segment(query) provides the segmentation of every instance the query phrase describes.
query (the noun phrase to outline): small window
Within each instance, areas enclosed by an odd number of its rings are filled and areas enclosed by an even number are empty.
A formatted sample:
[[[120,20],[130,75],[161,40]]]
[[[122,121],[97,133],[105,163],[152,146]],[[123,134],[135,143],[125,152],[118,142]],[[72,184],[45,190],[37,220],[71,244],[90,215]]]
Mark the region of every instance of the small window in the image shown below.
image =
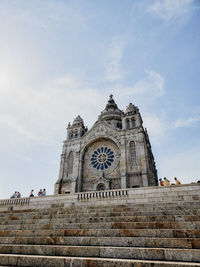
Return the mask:
[[[131,121],[132,127],[132,128],[136,127],[136,122],[134,118],[133,117]]]
[[[126,119],[126,128],[129,129],[130,127],[130,123],[129,119]]]
[[[129,146],[130,152],[130,156],[132,168],[133,167],[137,166],[136,156],[136,153],[135,142],[133,141],[130,142],[130,148]]]
[[[70,152],[69,156],[68,157],[68,174],[72,174],[73,172],[73,160],[74,162],[73,152]]]
[[[121,123],[117,123],[117,128],[122,129],[122,124]]]
[[[69,136],[70,139],[74,138],[73,137],[73,132],[71,132]]]

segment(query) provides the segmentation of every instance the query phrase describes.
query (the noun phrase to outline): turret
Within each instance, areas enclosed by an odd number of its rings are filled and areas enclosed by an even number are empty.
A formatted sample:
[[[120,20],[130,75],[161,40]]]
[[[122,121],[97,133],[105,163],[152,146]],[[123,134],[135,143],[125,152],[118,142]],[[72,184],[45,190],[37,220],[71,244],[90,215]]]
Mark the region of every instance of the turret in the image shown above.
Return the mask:
[[[74,139],[79,138],[83,136],[87,130],[87,126],[86,128],[84,125],[83,119],[82,119],[79,114],[74,120],[72,126],[69,122],[67,129],[67,139]]]
[[[122,129],[131,129],[142,126],[143,121],[142,120],[138,107],[134,106],[131,102],[126,108],[126,110],[123,115],[122,120]]]

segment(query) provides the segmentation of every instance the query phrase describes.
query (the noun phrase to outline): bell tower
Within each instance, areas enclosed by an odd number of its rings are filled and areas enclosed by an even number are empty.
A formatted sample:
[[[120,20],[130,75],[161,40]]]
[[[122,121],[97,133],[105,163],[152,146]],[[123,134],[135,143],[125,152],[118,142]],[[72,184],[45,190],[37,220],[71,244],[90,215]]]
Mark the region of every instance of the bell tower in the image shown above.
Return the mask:
[[[67,139],[73,139],[80,138],[84,135],[87,130],[87,129],[84,125],[83,119],[82,119],[79,114],[74,120],[72,126],[69,122],[67,129]]]
[[[138,107],[134,106],[131,102],[126,108],[126,110],[124,114],[123,113],[122,122],[122,129],[126,130],[133,129],[137,127],[141,127],[143,122],[139,111]]]

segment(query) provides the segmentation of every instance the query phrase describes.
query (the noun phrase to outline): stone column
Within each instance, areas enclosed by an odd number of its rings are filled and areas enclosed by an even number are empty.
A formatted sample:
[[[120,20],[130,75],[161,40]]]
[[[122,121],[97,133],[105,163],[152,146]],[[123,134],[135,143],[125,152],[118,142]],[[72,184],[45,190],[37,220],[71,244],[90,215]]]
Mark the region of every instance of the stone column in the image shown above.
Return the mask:
[[[120,166],[121,182],[121,187],[122,189],[127,188],[126,177],[126,154],[125,143],[125,139],[123,136],[120,141],[121,145],[120,150],[121,148],[121,153]]]
[[[146,144],[144,143],[140,143],[140,152],[141,164],[142,176],[142,180],[143,186],[148,186],[147,167],[148,169],[147,162],[146,148]]]
[[[75,193],[76,186],[76,182],[78,178],[79,170],[79,152],[75,152],[74,155],[73,170],[72,176],[73,178],[71,188],[72,189],[71,193]]]

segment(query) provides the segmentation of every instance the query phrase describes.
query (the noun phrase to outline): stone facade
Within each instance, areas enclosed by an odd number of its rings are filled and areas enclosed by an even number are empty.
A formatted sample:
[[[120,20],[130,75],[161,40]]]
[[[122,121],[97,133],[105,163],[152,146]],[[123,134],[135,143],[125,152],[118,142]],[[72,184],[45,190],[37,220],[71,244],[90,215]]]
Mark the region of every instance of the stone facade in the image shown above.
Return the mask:
[[[55,195],[63,192],[68,193],[114,189],[118,189],[158,185],[157,173],[149,139],[146,129],[143,128],[141,115],[137,107],[130,103],[125,112],[120,110],[111,95],[105,108],[101,113],[97,121],[89,131],[84,125],[83,119],[78,115],[72,125],[68,124],[67,133],[67,138],[64,142],[61,158],[59,177],[55,185]]]

